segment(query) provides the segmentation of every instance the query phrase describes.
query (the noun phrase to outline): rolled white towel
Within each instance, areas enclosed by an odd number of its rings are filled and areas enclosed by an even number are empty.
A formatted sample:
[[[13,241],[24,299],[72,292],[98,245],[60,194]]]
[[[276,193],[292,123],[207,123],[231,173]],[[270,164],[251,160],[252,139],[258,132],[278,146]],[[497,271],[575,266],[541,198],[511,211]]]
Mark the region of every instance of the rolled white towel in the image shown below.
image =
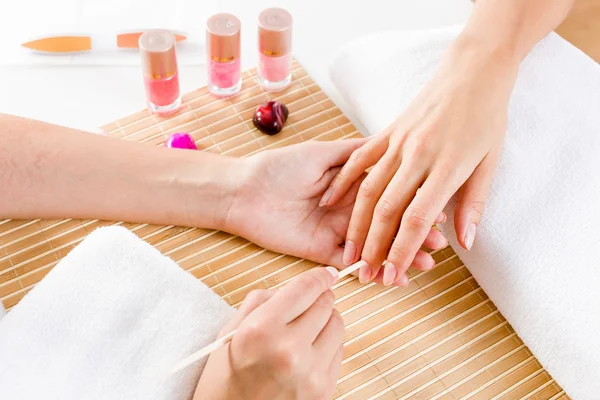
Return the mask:
[[[212,291],[168,258],[124,228],[110,227],[95,231],[70,253],[16,306],[0,322],[0,399],[150,399],[181,400],[191,398],[204,364],[200,362],[172,376],[160,379],[160,371],[213,341],[218,331],[232,316],[233,310]]]
[[[600,393],[600,263],[597,252],[600,247],[600,156],[600,66],[580,51],[555,34],[551,34],[537,45],[523,63],[510,103],[508,130],[498,170],[490,192],[485,215],[479,227],[472,251],[466,252],[458,245],[453,228],[453,204],[446,210],[450,218],[443,228],[451,244],[482,287],[543,365],[573,399],[599,399]],[[371,134],[377,134],[392,122],[407,106],[433,74],[443,54],[461,29],[457,27],[425,32],[392,32],[366,37],[344,47],[334,60],[330,72],[332,80],[355,115]]]

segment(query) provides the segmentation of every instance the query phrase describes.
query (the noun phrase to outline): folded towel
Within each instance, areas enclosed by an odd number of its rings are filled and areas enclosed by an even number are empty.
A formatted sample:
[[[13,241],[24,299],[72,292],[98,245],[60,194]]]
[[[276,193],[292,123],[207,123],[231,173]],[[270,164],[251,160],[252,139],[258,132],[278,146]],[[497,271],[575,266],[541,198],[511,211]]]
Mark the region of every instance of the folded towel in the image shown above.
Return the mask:
[[[471,252],[466,252],[458,245],[451,220],[443,228],[451,244],[482,287],[543,365],[569,395],[578,399],[598,399],[600,392],[600,265],[596,252],[600,247],[600,235],[595,231],[600,224],[600,76],[600,66],[554,33],[539,43],[523,63],[510,104],[508,130],[498,170],[490,192],[485,214]],[[344,47],[336,57],[330,71],[332,79],[353,112],[371,134],[376,134],[390,124],[406,107],[433,74],[445,50],[459,32],[460,27],[435,31],[385,33],[363,38]],[[446,211],[449,217],[453,215],[452,204]]]
[[[15,307],[0,322],[0,399],[190,399],[204,364],[198,363],[164,380],[157,377],[161,370],[214,340],[218,331],[234,312],[212,291],[159,252],[124,228],[111,227],[97,230],[69,254]]]

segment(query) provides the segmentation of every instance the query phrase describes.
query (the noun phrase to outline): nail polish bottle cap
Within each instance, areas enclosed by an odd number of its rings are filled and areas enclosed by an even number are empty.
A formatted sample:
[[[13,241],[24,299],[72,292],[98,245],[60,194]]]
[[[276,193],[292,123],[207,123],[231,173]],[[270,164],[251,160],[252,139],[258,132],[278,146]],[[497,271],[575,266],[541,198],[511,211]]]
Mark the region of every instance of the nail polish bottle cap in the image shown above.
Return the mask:
[[[163,30],[150,30],[144,32],[139,39],[139,47],[142,58],[142,66],[144,74],[155,79],[166,78],[173,76],[177,71],[177,66],[175,48],[176,39],[169,31]]]
[[[280,8],[270,8],[264,10],[260,13],[258,21],[259,29],[259,51],[268,56],[276,57],[286,55],[292,52],[292,17],[290,13],[284,9]]]
[[[208,20],[206,26],[206,44],[209,57],[215,61],[220,62],[229,62],[240,58],[240,37],[241,23],[238,18],[231,14],[223,13],[212,15]]]

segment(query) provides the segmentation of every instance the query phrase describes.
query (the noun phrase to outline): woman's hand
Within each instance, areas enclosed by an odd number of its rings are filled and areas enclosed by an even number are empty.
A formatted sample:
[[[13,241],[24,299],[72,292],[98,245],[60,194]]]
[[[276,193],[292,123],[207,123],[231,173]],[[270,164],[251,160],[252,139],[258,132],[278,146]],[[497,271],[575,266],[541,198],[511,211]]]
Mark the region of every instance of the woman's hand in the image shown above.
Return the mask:
[[[342,267],[343,245],[358,188],[363,177],[362,171],[343,194],[339,195],[335,205],[319,208],[319,200],[341,167],[355,150],[366,143],[367,139],[350,139],[341,141],[327,142],[311,141],[296,145],[263,152],[248,158],[239,160],[239,180],[234,198],[227,214],[224,230],[234,233],[272,250],[335,266]],[[438,231],[432,230],[427,240],[428,247],[441,248],[448,243]],[[440,220],[446,217],[441,215]]]
[[[347,234],[344,262],[349,265],[361,257],[370,265],[359,272],[362,282],[375,276],[385,259],[384,282],[403,280],[409,266],[421,269],[433,267],[434,262],[431,256],[419,249],[428,234],[433,223],[451,197],[458,192],[458,203],[455,213],[455,227],[459,243],[467,249],[471,249],[483,211],[487,194],[498,160],[506,128],[508,103],[519,65],[518,61],[507,57],[487,54],[487,50],[458,41],[445,58],[435,76],[400,117],[387,129],[355,152],[340,172],[322,199],[322,203],[330,207],[340,203],[368,167],[375,166],[361,184]]]
[[[195,399],[330,399],[335,389],[342,357],[344,330],[343,319],[334,307],[334,296],[330,288],[337,278],[337,271],[332,267],[312,269],[296,277],[281,289],[253,291],[249,294],[235,316],[222,331],[222,335],[237,329],[231,343],[212,353],[203,372],[195,393]]]

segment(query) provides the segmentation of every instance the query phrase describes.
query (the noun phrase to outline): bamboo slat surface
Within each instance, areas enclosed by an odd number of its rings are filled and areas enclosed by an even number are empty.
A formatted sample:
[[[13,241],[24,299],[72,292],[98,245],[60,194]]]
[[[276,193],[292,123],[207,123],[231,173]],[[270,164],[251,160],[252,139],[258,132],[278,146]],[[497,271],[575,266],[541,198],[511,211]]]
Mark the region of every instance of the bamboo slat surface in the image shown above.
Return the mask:
[[[343,399],[567,399],[565,393],[542,367],[486,295],[450,247],[433,254],[438,266],[429,272],[410,271],[409,288],[393,288],[372,284],[362,285],[353,276],[335,284],[336,306],[344,318],[346,329],[344,359],[335,397]],[[309,140],[335,140],[359,136],[357,130],[296,61],[293,83],[289,89],[274,96],[263,92],[256,84],[254,71],[245,71],[242,93],[230,100],[215,99],[204,87],[184,96],[184,105],[178,113],[164,120],[142,111],[102,127],[111,136],[152,145],[162,145],[168,134],[183,131],[191,133],[200,149],[233,156],[246,156],[259,151]],[[169,227],[141,224],[117,223],[130,229],[210,287],[236,308],[250,290],[278,286],[316,264],[308,261],[267,251],[241,238],[222,232],[196,228]],[[0,299],[9,310],[75,246],[94,229],[115,222],[72,220],[42,221],[22,221],[0,220]],[[290,108],[289,122],[281,133],[272,137],[260,133],[252,126],[251,118],[256,105],[275,97]]]

